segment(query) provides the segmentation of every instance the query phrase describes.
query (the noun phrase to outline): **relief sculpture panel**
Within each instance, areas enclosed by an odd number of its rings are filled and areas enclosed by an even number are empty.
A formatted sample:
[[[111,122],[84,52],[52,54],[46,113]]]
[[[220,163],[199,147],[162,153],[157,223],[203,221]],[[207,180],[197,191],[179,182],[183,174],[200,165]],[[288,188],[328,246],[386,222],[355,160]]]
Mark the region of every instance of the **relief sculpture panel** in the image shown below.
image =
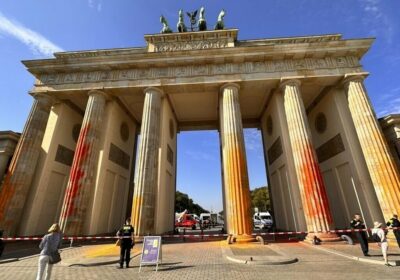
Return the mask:
[[[309,70],[327,69],[360,67],[358,60],[353,57],[328,57],[324,58],[313,58],[249,62],[196,65],[165,67],[152,67],[144,69],[115,70],[74,73],[46,74],[41,75],[35,85],[43,85],[79,83],[105,81],[134,80],[144,79],[149,79],[201,76],[215,75],[234,74],[270,73],[286,71]]]

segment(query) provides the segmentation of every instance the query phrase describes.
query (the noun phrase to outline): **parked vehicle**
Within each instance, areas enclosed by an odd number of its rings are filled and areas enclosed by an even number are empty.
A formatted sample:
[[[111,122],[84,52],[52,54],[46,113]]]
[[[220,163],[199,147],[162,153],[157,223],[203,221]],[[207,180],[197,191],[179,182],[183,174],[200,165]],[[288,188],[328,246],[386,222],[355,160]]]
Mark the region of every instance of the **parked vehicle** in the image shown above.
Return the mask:
[[[254,228],[267,229],[272,229],[273,224],[273,220],[272,217],[268,211],[266,212],[259,212],[254,214],[253,217]]]
[[[190,228],[193,230],[195,230],[197,227],[198,221],[190,214],[184,214],[181,218],[175,221],[175,227],[179,227]]]
[[[211,221],[211,214],[209,213],[201,213],[200,216],[200,225],[203,229],[210,228],[212,224]]]
[[[218,225],[222,225],[223,227],[224,223],[224,217],[222,215],[218,214],[217,219],[217,223]]]

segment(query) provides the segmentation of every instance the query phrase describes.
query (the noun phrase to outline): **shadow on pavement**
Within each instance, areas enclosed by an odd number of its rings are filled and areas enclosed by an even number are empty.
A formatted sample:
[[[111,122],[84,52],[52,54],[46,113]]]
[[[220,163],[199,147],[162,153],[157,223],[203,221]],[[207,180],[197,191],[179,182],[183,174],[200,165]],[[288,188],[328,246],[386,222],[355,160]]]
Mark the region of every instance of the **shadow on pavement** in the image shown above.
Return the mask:
[[[161,271],[169,271],[182,269],[194,267],[195,266],[187,265],[188,266],[182,265],[168,267],[164,267],[161,265],[158,270]]]

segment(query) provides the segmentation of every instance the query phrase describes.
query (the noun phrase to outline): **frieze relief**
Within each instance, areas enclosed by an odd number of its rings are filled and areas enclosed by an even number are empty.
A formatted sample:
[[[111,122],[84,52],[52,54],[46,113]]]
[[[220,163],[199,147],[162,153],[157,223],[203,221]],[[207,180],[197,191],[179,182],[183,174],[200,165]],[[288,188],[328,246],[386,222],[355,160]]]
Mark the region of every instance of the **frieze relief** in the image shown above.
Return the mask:
[[[163,42],[155,43],[154,46],[154,51],[157,52],[171,52],[175,51],[198,50],[206,49],[219,48],[224,48],[228,47],[228,40],[205,40],[203,41],[181,42]]]
[[[89,82],[108,81],[133,80],[183,77],[202,76],[214,75],[235,74],[266,73],[283,72],[287,71],[310,70],[344,68],[361,67],[356,57],[329,57],[317,59],[315,58],[309,58],[293,60],[279,60],[256,62],[230,63],[221,64],[195,65],[158,68],[154,67],[143,69],[117,70],[53,74],[42,74],[35,85],[52,84],[87,83]]]

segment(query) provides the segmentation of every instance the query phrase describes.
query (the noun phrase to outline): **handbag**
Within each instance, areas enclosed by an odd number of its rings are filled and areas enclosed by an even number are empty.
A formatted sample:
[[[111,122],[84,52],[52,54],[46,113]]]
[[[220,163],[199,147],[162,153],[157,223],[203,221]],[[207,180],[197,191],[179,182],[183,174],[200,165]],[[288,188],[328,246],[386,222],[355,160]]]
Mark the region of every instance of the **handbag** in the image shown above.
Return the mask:
[[[61,257],[59,251],[57,250],[58,251],[52,252],[49,256],[49,264],[55,264],[61,261]]]

